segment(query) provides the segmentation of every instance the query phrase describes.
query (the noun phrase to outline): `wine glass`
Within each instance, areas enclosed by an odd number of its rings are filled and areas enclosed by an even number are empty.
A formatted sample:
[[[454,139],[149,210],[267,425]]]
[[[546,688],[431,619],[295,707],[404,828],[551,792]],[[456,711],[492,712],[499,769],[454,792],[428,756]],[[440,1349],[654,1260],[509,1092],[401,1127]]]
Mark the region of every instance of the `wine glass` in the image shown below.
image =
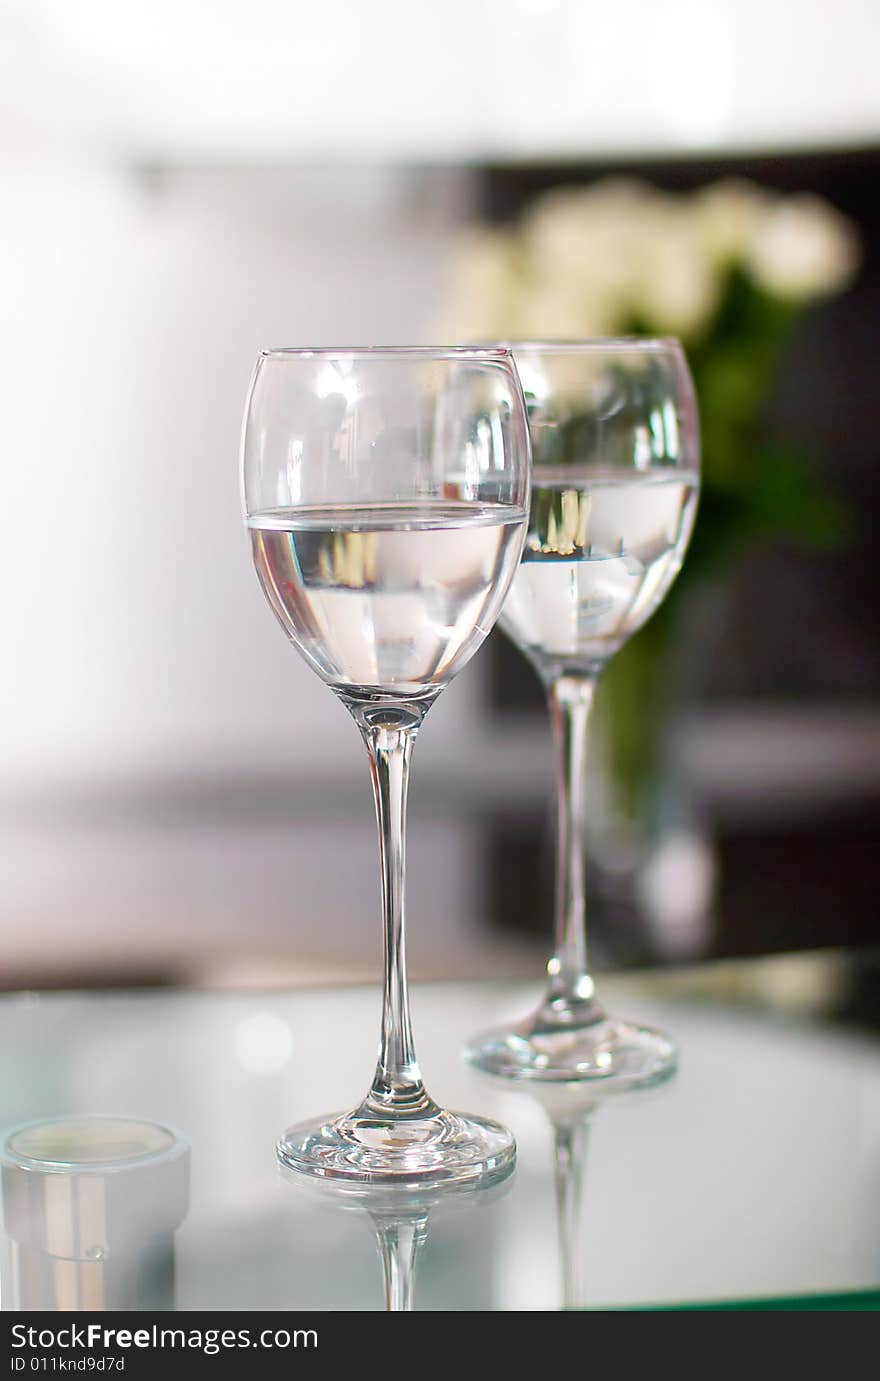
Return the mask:
[[[491,630],[519,563],[528,515],[530,452],[525,404],[512,356],[506,349],[364,349],[266,350],[258,359],[247,403],[243,435],[244,504],[257,573],[269,602],[289,639],[353,715],[369,754],[379,832],[384,933],[384,994],[378,1062],[370,1091],[354,1111],[292,1126],[279,1141],[278,1156],[286,1166],[314,1175],[374,1183],[470,1182],[495,1173],[515,1156],[514,1137],[496,1122],[440,1109],[425,1090],[415,1053],[409,1014],[404,941],[404,827],[410,760],[416,735],[430,706]]]
[[[634,339],[512,345],[527,401],[533,455],[531,515],[522,561],[501,616],[501,626],[535,666],[547,693],[558,758],[558,823],[554,953],[548,964],[548,987],[539,1008],[520,1024],[476,1037],[465,1053],[472,1063],[491,1073],[517,1079],[590,1083],[610,1088],[655,1083],[675,1072],[676,1049],[662,1032],[608,1016],[597,999],[587,963],[584,897],[584,780],[587,722],[597,680],[606,662],[659,606],[680,568],[694,522],[699,489],[699,432],[694,392],[684,353],[675,339]]]

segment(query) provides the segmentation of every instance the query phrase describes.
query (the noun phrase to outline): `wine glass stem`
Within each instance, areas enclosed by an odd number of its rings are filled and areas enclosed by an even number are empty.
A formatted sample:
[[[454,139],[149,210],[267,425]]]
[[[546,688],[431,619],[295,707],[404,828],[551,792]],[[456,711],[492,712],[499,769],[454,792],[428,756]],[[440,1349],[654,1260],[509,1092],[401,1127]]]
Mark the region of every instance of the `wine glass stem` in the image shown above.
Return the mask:
[[[382,716],[375,714],[360,726],[369,752],[379,833],[384,931],[384,971],[382,1024],[378,1063],[366,1103],[373,1114],[410,1118],[429,1116],[439,1111],[424,1088],[414,1048],[409,1008],[406,967],[404,897],[405,871],[405,819],[411,752],[422,716],[395,709]]]
[[[594,986],[588,973],[585,916],[584,844],[585,802],[584,784],[585,778],[588,721],[596,683],[595,675],[564,674],[555,678],[548,686],[548,699],[557,752],[557,786],[558,820],[555,904],[555,952],[548,965],[550,981],[549,999],[551,1003],[572,1006],[592,1002]]]

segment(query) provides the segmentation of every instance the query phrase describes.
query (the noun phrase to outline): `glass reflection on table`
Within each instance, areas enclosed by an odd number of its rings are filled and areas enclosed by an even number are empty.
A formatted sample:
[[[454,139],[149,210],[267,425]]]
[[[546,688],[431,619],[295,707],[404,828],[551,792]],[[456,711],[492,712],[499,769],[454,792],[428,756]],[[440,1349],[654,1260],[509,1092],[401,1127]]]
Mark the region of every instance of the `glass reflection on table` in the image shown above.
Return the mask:
[[[355,1184],[342,1181],[307,1179],[281,1166],[279,1176],[295,1195],[324,1210],[360,1213],[370,1220],[374,1233],[381,1266],[386,1311],[414,1311],[416,1265],[429,1235],[430,1222],[463,1209],[484,1211],[507,1192],[515,1172],[515,1163],[508,1163],[475,1184],[449,1182],[417,1187]]]
[[[641,1109],[648,1119],[647,1135],[650,1136],[650,1109],[660,1100],[666,1100],[676,1076],[660,1085],[604,1093],[575,1084],[542,1085],[525,1083],[513,1085],[497,1077],[483,1074],[485,1082],[529,1100],[540,1107],[552,1132],[552,1169],[556,1216],[556,1231],[560,1284],[560,1307],[564,1310],[586,1309],[590,1303],[585,1271],[589,1217],[588,1200],[584,1194],[588,1153],[598,1117],[603,1123],[623,1106]]]
[[[877,1168],[880,1163],[880,1044],[873,1026],[880,956],[834,951],[605,978],[610,998],[659,1027],[677,1031],[683,1052],[682,1069],[666,1089],[610,1100],[571,1130],[572,1146],[555,1148],[546,1110],[506,1081],[497,1086],[460,1061],[458,1044],[483,1022],[503,1022],[527,1007],[535,987],[514,982],[423,984],[413,994],[419,1035],[445,1102],[480,1108],[515,1130],[520,1154],[509,1191],[485,1214],[430,1209],[427,1241],[417,1244],[414,1306],[419,1310],[557,1310],[563,1300],[595,1309],[687,1308],[737,1300],[875,1290],[879,1282]],[[81,1114],[108,1109],[187,1130],[194,1164],[191,1208],[174,1240],[176,1308],[182,1310],[382,1309],[385,1304],[370,1215],[319,1210],[280,1181],[270,1138],[281,1116],[322,1105],[310,1051],[318,1040],[335,1081],[330,1096],[341,1107],[358,1091],[358,1074],[346,1051],[374,1034],[376,988],[339,986],[312,991],[247,993],[172,992],[7,994],[0,998],[0,1132],[56,1110]],[[556,1203],[560,1199],[579,1246],[562,1289]]]

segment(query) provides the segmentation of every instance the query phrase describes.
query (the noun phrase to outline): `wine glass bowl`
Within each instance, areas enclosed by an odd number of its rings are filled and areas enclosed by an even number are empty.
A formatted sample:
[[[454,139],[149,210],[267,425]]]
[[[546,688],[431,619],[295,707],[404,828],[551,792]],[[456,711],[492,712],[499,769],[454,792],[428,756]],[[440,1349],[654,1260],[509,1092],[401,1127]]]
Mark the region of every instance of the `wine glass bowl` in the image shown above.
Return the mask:
[[[516,356],[528,402],[533,458],[532,512],[521,567],[502,612],[501,626],[533,662],[545,683],[563,672],[598,674],[607,661],[659,606],[681,565],[695,518],[699,481],[695,407],[686,366],[678,343],[663,341],[620,341],[570,346],[517,347]]]
[[[509,365],[490,352],[373,351],[265,352],[255,375],[245,430],[247,516],[256,568],[267,597],[285,631],[320,677],[345,699],[381,694],[392,699],[430,701],[467,661],[493,625],[516,563],[522,538],[523,479],[504,463],[505,454],[526,444]]]
[[[258,359],[247,403],[243,433],[243,497],[256,571],[269,603],[292,644],[352,713],[369,753],[379,832],[384,928],[384,991],[379,1057],[371,1089],[354,1112],[305,1122],[286,1131],[277,1150],[284,1165],[316,1176],[375,1184],[467,1183],[498,1174],[516,1154],[512,1134],[495,1122],[439,1109],[423,1085],[412,1038],[406,977],[404,931],[405,815],[410,759],[415,738],[430,705],[482,642],[495,621],[518,565],[528,513],[530,455],[525,405],[513,359],[506,349],[367,349],[266,351]]]
[[[635,338],[594,342],[512,344],[528,407],[533,457],[531,511],[522,559],[499,623],[534,665],[547,693],[558,757],[558,826],[554,953],[548,965],[548,987],[538,1010],[516,1026],[487,1033],[467,1047],[470,1062],[496,1075],[549,1082],[584,1082],[619,1089],[658,1082],[674,1072],[677,1057],[673,1042],[665,1034],[608,1016],[597,999],[587,963],[583,855],[586,730],[596,682],[605,664],[662,603],[682,563],[695,518],[699,489],[699,438],[695,397],[685,358],[678,341]]]

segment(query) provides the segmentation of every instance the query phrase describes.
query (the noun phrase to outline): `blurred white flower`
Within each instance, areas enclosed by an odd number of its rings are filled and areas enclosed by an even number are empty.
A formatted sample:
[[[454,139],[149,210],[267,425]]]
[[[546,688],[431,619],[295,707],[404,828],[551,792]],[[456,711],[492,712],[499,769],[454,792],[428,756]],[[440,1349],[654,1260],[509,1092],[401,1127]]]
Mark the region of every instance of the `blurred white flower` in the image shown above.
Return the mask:
[[[478,227],[467,230],[456,247],[451,268],[451,285],[438,330],[451,342],[492,340],[510,334],[520,288],[517,264],[519,252],[514,233]]]
[[[534,201],[515,230],[469,230],[458,247],[443,325],[449,339],[478,340],[513,338],[576,339],[618,334],[635,322],[652,332],[678,335],[690,341],[705,333],[716,314],[730,268],[741,263],[757,285],[772,295],[802,300],[843,287],[850,279],[860,258],[857,234],[849,222],[820,198],[805,196],[785,199],[739,179],[727,179],[687,196],[670,195],[640,181],[608,178],[587,187],[556,189]]]
[[[802,195],[778,201],[768,213],[753,240],[746,261],[748,270],[756,283],[769,293],[786,299],[801,300],[838,291],[849,283],[856,272],[860,256],[858,236],[851,223],[820,197]]]
[[[523,340],[547,339],[552,340],[574,340],[606,336],[614,333],[617,327],[617,314],[598,295],[592,299],[588,294],[576,291],[564,280],[557,280],[550,276],[542,275],[525,279],[520,286],[515,311],[512,315],[510,334],[512,338]]]
[[[566,282],[588,312],[598,312],[605,318],[620,318],[627,312],[632,293],[634,264],[637,260],[640,229],[650,209],[653,195],[648,185],[626,180],[608,179],[583,189],[560,189],[541,197],[527,213],[523,223],[523,244],[527,261],[541,277]]]
[[[586,189],[560,190],[541,199],[523,221],[525,261],[544,285],[543,300],[551,298],[550,283],[558,298],[562,283],[571,298],[569,316],[579,323],[581,336],[618,332],[634,319],[643,319],[653,330],[693,336],[703,329],[716,306],[720,285],[713,257],[709,254],[692,216],[681,202],[644,183],[610,179]]]
[[[741,262],[747,255],[766,218],[774,200],[769,193],[743,178],[727,178],[702,188],[693,199],[696,222],[709,254],[720,266],[727,266]]]
[[[669,204],[657,207],[651,222],[645,226],[637,277],[632,300],[632,311],[657,333],[693,338],[703,333],[717,309],[722,285],[722,275],[715,259],[709,252],[695,219],[684,206],[675,205],[669,198]]]

